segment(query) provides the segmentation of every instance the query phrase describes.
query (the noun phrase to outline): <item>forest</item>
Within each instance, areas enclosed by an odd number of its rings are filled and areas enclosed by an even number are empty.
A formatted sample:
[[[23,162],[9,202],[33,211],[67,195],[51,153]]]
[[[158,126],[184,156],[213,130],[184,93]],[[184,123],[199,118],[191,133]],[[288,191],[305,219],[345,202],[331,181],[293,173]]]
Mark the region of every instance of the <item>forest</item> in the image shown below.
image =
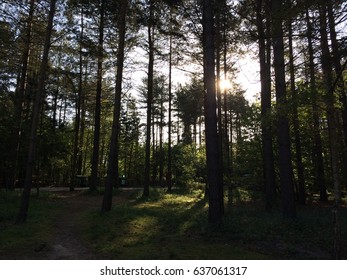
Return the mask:
[[[301,259],[347,259],[347,0],[17,0],[0,0],[0,259]],[[240,80],[240,62],[255,71],[256,87]]]

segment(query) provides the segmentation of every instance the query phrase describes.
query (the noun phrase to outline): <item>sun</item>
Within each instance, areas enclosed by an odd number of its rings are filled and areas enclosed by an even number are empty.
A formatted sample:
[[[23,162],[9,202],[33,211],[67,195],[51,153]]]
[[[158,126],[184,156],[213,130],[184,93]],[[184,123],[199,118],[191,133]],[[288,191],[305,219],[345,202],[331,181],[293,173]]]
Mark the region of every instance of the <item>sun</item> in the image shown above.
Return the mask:
[[[228,90],[232,88],[232,85],[230,81],[226,79],[221,79],[219,85],[221,91],[223,91]]]

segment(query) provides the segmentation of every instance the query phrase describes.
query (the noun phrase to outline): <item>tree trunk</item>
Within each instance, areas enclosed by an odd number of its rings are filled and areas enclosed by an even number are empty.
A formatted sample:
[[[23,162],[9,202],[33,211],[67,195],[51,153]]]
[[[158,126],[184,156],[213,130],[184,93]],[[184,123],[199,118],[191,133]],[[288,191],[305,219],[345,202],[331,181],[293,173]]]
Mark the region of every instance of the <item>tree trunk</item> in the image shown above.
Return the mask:
[[[148,23],[148,37],[149,59],[148,65],[147,94],[147,113],[146,142],[145,153],[146,151],[145,166],[145,175],[144,189],[143,196],[147,197],[149,196],[150,176],[150,155],[151,133],[151,127],[153,94],[153,82],[154,60],[154,45],[152,35],[153,37],[153,22],[154,4],[152,0],[150,0],[150,5],[149,10],[150,8],[149,14],[150,12]]]
[[[163,135],[164,117],[164,105],[163,96],[161,96],[160,113],[160,117],[159,136],[159,181],[160,187],[163,187],[163,182],[164,184],[163,178],[164,168],[164,164],[163,141]]]
[[[172,50],[173,52],[172,43],[172,13],[173,15],[172,7],[170,7],[170,23],[169,48],[169,81],[168,90],[169,98],[168,103],[169,101],[168,115],[169,113],[168,120],[168,168],[167,172],[166,179],[168,186],[168,191],[171,192],[172,188],[172,134],[172,82]]]
[[[326,93],[325,98],[327,109],[327,116],[329,140],[330,156],[332,171],[335,206],[334,213],[334,246],[333,259],[340,259],[340,232],[339,209],[341,196],[340,191],[340,177],[339,170],[338,149],[337,126],[336,110],[334,106],[335,101],[333,84],[332,61],[329,48],[327,30],[327,21],[326,14],[327,12],[326,5],[325,3],[319,6],[320,20],[321,50],[322,48],[321,60],[325,89]]]
[[[298,180],[298,199],[300,204],[304,205],[306,200],[305,188],[304,169],[302,158],[302,151],[301,144],[300,129],[298,113],[298,98],[297,93],[295,87],[294,61],[292,31],[292,23],[290,19],[288,28],[289,32],[289,58],[290,80],[290,89],[293,109],[292,110],[292,116],[294,132],[294,136],[296,156],[296,164]]]
[[[36,149],[37,131],[39,123],[42,101],[44,94],[44,88],[45,84],[46,74],[48,63],[48,57],[50,48],[52,31],[53,25],[53,20],[55,12],[56,0],[51,0],[49,13],[48,15],[43,52],[37,89],[33,106],[29,144],[28,154],[27,159],[24,186],[20,209],[16,219],[16,224],[21,224],[25,222],[27,218],[29,206],[29,201],[32,184],[32,178],[36,155]]]
[[[78,143],[78,151],[79,151],[77,159],[77,174],[84,174],[85,172],[85,161],[84,159],[87,153],[86,152],[87,147],[83,144],[88,141],[85,141],[85,132],[86,128],[85,124],[86,120],[86,105],[87,100],[86,95],[86,90],[83,90],[83,84],[87,84],[88,74],[88,63],[86,60],[85,65],[84,82],[81,83],[81,87],[79,88],[80,92],[80,127]],[[80,78],[82,79],[82,75]]]
[[[82,4],[81,9],[81,31],[79,45],[79,76],[78,93],[76,103],[76,112],[74,128],[74,142],[73,149],[72,164],[72,168],[70,184],[70,191],[73,191],[75,186],[75,178],[78,173],[77,168],[78,170],[78,162],[80,151],[79,141],[81,113],[82,91],[83,67],[82,44],[83,37],[84,31],[84,10]]]
[[[206,143],[207,173],[209,192],[209,215],[208,220],[210,224],[217,227],[221,225],[223,220],[223,198],[220,194],[222,193],[221,188],[223,188],[219,173],[220,171],[218,167],[219,163],[217,124],[216,107],[216,90],[215,67],[215,55],[214,36],[213,29],[214,31],[212,0],[203,0],[203,18],[202,22],[203,26],[203,41],[204,63],[204,80],[205,88],[204,103],[205,123]]]
[[[267,34],[264,33],[265,28],[263,22],[263,5],[262,0],[257,0],[257,27],[259,39],[259,55],[260,69],[261,91],[261,119],[262,139],[263,161],[266,201],[266,210],[272,210],[275,196],[275,173],[274,166],[273,143],[272,137],[271,104],[271,83],[270,38],[266,38],[270,31],[268,27],[266,29]],[[264,10],[265,12],[270,8],[266,5]]]
[[[152,136],[152,165],[151,163],[152,171],[152,178],[150,182],[152,182],[149,184],[155,185],[157,174],[158,161],[157,158],[157,136],[155,124],[155,119],[154,112],[152,112],[152,122],[151,120],[152,126],[152,130],[151,128]],[[153,106],[152,107],[153,109]]]
[[[308,42],[309,62],[310,89],[312,96],[313,124],[314,143],[313,148],[313,154],[315,186],[317,186],[320,193],[320,201],[327,201],[327,192],[325,182],[325,172],[324,167],[323,154],[322,141],[320,133],[320,122],[318,102],[318,96],[316,80],[315,72],[314,53],[312,39],[313,34],[312,25],[310,21],[308,8],[306,11],[307,37]]]
[[[234,168],[234,160],[233,145],[234,130],[233,125],[234,120],[233,119],[232,105],[230,101],[229,104],[228,110],[229,118],[229,137],[228,139],[230,151],[230,166],[232,171]]]
[[[57,121],[58,101],[59,89],[59,81],[57,82],[56,91],[55,89],[54,94],[52,108],[52,128],[55,133],[55,131],[56,127],[58,122]]]
[[[287,113],[288,109],[286,88],[285,73],[284,51],[283,34],[282,24],[283,6],[282,1],[272,1],[272,22],[273,42],[274,62],[277,109],[277,133],[279,149],[279,160],[280,180],[282,199],[282,209],[284,217],[296,217],[296,212],[294,194],[294,189],[292,179],[292,174],[291,153],[290,144],[289,125]]]
[[[215,38],[216,46],[215,44],[216,52],[216,72],[217,78],[216,82],[217,106],[218,139],[218,147],[219,161],[218,165],[220,178],[219,179],[220,183],[224,186],[224,182],[223,177],[224,173],[223,162],[223,139],[222,116],[222,96],[220,84],[221,69],[221,34],[220,36],[221,30],[221,12],[222,8],[220,3],[218,2],[215,4],[217,5],[216,10],[217,10],[216,17],[216,31]],[[224,192],[223,187],[219,188],[220,192],[220,197],[224,198]],[[224,203],[222,204],[223,208],[222,210],[224,214]]]
[[[335,70],[336,76],[336,80],[334,84],[337,86],[337,90],[340,101],[342,105],[341,112],[342,118],[343,138],[344,150],[342,154],[343,163],[343,167],[345,179],[347,179],[347,104],[346,89],[343,78],[342,74],[345,69],[341,64],[341,57],[339,45],[335,28],[335,19],[332,0],[327,0],[327,6],[329,22],[329,26],[331,42],[333,63]]]
[[[121,2],[119,14],[120,15],[118,24],[119,32],[117,60],[116,88],[115,91],[115,101],[113,113],[113,120],[109,154],[107,171],[107,175],[105,185],[105,191],[104,193],[101,211],[102,212],[110,211],[112,206],[112,190],[114,185],[118,186],[118,181],[119,173],[118,169],[119,149],[120,114],[121,104],[123,71],[124,61],[125,40],[126,30],[126,15],[128,4],[128,0],[122,0]]]
[[[91,191],[95,191],[97,189],[98,181],[99,151],[100,141],[100,127],[101,123],[100,119],[101,115],[101,101],[102,87],[103,65],[103,53],[104,31],[104,10],[105,2],[104,0],[100,0],[100,16],[99,31],[98,54],[97,84],[96,89],[95,106],[94,135],[93,146],[92,165],[91,170],[90,187],[89,185]]]
[[[10,188],[14,188],[17,179],[17,175],[19,166],[19,157],[21,145],[21,132],[22,128],[23,116],[22,116],[24,96],[27,86],[27,77],[28,67],[30,56],[30,49],[32,33],[33,13],[34,15],[35,0],[31,0],[29,6],[29,12],[27,20],[26,31],[24,41],[24,47],[22,57],[22,65],[20,77],[19,81],[19,85],[16,91],[15,102],[15,108],[14,119],[17,125],[17,126],[14,130],[14,140],[15,148],[13,149],[14,153],[13,157],[15,160],[13,168],[13,174],[11,179]]]
[[[226,169],[226,173],[227,177],[231,177],[233,172],[232,167],[232,159],[230,151],[229,135],[228,128],[229,130],[228,111],[228,95],[227,97],[228,90],[229,89],[225,88],[223,93],[224,101],[223,105],[224,115],[224,147],[225,153]],[[226,0],[224,0],[223,21],[223,60],[224,74],[224,78],[225,82],[228,78],[227,55],[228,44],[227,43],[226,12],[227,14]],[[231,186],[228,187],[231,188]]]

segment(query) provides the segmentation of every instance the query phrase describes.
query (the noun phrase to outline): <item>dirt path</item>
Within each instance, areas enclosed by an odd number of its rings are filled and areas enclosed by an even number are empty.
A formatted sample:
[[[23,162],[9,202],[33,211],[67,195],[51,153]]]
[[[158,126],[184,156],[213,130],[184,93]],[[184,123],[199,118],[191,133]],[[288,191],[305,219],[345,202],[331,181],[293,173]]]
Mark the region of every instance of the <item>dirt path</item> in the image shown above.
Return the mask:
[[[81,192],[60,192],[56,195],[61,201],[61,207],[54,223],[55,230],[52,242],[46,247],[46,259],[56,260],[60,259],[69,260],[78,260],[97,259],[98,257],[89,249],[88,245],[83,243],[79,235],[79,230],[78,226],[80,217],[85,211],[94,209],[97,210],[101,207],[102,200],[102,196],[91,196],[81,195]],[[118,203],[126,201],[129,195],[129,191],[125,193],[122,193],[113,198]]]

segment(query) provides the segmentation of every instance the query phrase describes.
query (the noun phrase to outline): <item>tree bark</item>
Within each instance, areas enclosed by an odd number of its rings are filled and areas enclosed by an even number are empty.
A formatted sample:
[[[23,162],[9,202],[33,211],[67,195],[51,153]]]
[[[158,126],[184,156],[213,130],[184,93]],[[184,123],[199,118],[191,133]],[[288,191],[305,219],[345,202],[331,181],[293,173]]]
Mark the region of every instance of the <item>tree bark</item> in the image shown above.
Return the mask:
[[[172,43],[172,13],[173,15],[172,7],[170,7],[170,23],[169,48],[169,81],[168,90],[169,98],[168,103],[169,101],[168,115],[169,113],[168,120],[168,169],[166,179],[168,186],[168,192],[171,192],[172,188],[172,134],[172,82],[172,50],[173,52]]]
[[[223,93],[224,103],[223,101],[224,119],[224,142],[226,161],[226,173],[229,178],[231,177],[233,172],[232,163],[232,158],[230,150],[229,135],[228,128],[229,130],[228,111],[228,90],[229,89],[225,88]],[[223,21],[223,60],[224,76],[224,80],[228,80],[227,54],[227,50],[228,46],[227,42],[226,13],[227,13],[226,0],[224,0]],[[231,186],[228,187],[231,188]]]
[[[160,108],[160,118],[159,137],[159,179],[160,187],[163,187],[163,183],[164,183],[163,179],[164,167],[164,162],[163,143],[163,136],[164,118],[164,106],[163,93],[161,93]]]
[[[15,162],[13,168],[13,174],[11,179],[10,188],[14,188],[16,183],[18,170],[19,166],[19,157],[21,145],[21,138],[22,134],[21,132],[22,128],[23,116],[23,105],[24,97],[27,86],[27,76],[28,68],[30,57],[31,44],[32,30],[33,16],[34,14],[35,0],[31,0],[29,4],[29,12],[27,20],[25,37],[24,41],[24,45],[22,57],[22,64],[20,77],[19,81],[19,85],[16,91],[15,102],[15,110],[14,119],[17,125],[18,126],[14,129],[15,149],[13,149]]]
[[[75,180],[78,173],[78,161],[80,153],[80,148],[79,143],[80,135],[81,107],[83,90],[82,85],[83,87],[83,62],[82,47],[82,43],[84,31],[84,9],[82,3],[81,10],[81,31],[79,45],[79,78],[78,91],[76,103],[76,109],[74,129],[74,143],[73,148],[72,165],[72,169],[70,183],[70,191],[73,191],[75,186]]]
[[[300,204],[304,205],[306,200],[305,186],[304,169],[302,158],[302,152],[300,131],[300,127],[298,113],[298,99],[297,92],[295,86],[295,74],[293,46],[292,22],[293,21],[289,20],[288,28],[289,32],[289,60],[290,82],[290,90],[292,102],[292,116],[294,133],[294,137],[296,157],[295,156],[296,161],[296,165],[298,180],[298,199]]]
[[[315,71],[314,54],[312,38],[313,33],[312,26],[309,16],[309,12],[307,8],[306,11],[307,37],[308,43],[309,61],[309,65],[310,89],[312,97],[313,124],[313,138],[314,136],[313,154],[315,186],[317,186],[320,193],[320,201],[327,201],[327,192],[325,182],[325,172],[324,167],[322,141],[320,131],[320,120],[318,104],[318,96],[316,80]]]
[[[273,44],[274,62],[277,109],[277,134],[279,149],[279,161],[280,181],[282,200],[282,212],[285,217],[296,217],[296,212],[294,194],[294,190],[292,178],[292,174],[291,153],[290,144],[289,125],[287,113],[288,109],[286,88],[285,73],[284,51],[283,34],[282,24],[283,6],[282,1],[272,1],[272,22]]]
[[[329,28],[331,41],[332,53],[332,58],[336,76],[334,84],[337,86],[337,91],[339,99],[342,105],[341,111],[343,136],[343,140],[341,144],[343,148],[343,151],[341,156],[343,161],[342,167],[343,173],[346,181],[347,177],[347,103],[346,88],[344,82],[342,73],[345,69],[341,64],[341,58],[340,49],[337,37],[335,26],[335,17],[334,13],[332,0],[327,0],[327,7],[329,23]]]
[[[39,75],[38,85],[33,106],[31,125],[28,154],[27,159],[25,176],[24,187],[22,196],[20,209],[16,219],[16,224],[21,224],[25,222],[27,218],[28,214],[30,196],[32,184],[32,178],[36,154],[37,129],[39,124],[42,101],[44,94],[44,88],[45,84],[46,74],[48,63],[48,58],[51,42],[51,38],[53,26],[53,22],[55,11],[56,4],[56,0],[51,0],[49,12],[47,20],[47,24],[45,36],[44,46]]]
[[[220,176],[219,180],[222,185],[224,185],[223,174],[224,176],[223,152],[224,143],[223,142],[223,138],[222,115],[222,96],[220,84],[221,70],[221,21],[221,15],[222,9],[221,4],[217,0],[216,7],[216,31],[215,38],[216,46],[215,44],[216,54],[216,72],[217,78],[216,82],[217,106],[218,141],[218,145],[219,163],[218,162],[219,173],[218,175]],[[223,187],[219,188],[221,197],[224,197],[224,192]],[[224,214],[224,203],[222,204],[223,208],[222,210]]]
[[[102,88],[103,66],[103,53],[104,31],[104,10],[105,2],[104,0],[100,0],[99,6],[100,10],[99,36],[98,45],[98,61],[97,78],[97,82],[95,102],[94,138],[93,143],[92,168],[91,168],[90,189],[91,191],[95,191],[97,189],[98,181],[99,151],[100,141],[100,131],[101,119],[100,121],[101,113],[101,102]]]
[[[217,227],[221,225],[223,221],[223,211],[224,205],[221,188],[223,188],[219,173],[219,153],[218,144],[217,121],[216,110],[217,106],[216,101],[216,88],[215,65],[214,26],[212,2],[211,0],[203,0],[203,41],[204,63],[204,77],[205,91],[204,102],[206,145],[206,152],[208,175],[207,173],[209,192],[209,215],[208,220],[210,224]]]
[[[337,36],[335,26],[335,20],[333,8],[332,0],[327,0],[327,7],[329,22],[329,26],[331,42],[332,50],[332,57],[336,75],[338,78],[338,90],[340,102],[342,103],[342,118],[343,122],[344,142],[347,150],[347,104],[346,89],[344,83],[343,78],[340,74],[344,71],[341,64],[341,57],[339,48],[339,44],[337,40]]]
[[[146,143],[145,150],[146,154],[145,163],[145,178],[143,196],[147,197],[149,196],[150,176],[150,155],[151,133],[152,107],[153,97],[153,82],[154,60],[154,54],[153,31],[153,22],[154,4],[152,0],[150,0],[148,27],[147,28],[148,37],[149,59],[148,65],[147,94],[147,112]]]
[[[341,197],[340,190],[340,179],[339,168],[338,149],[337,126],[337,113],[334,105],[335,101],[333,84],[332,61],[329,48],[327,30],[327,21],[326,14],[327,12],[326,3],[322,3],[319,8],[320,20],[320,34],[322,54],[321,55],[321,60],[325,89],[325,101],[327,109],[327,116],[329,140],[330,156],[332,172],[335,206],[333,214],[334,216],[334,246],[333,259],[340,259],[341,255],[340,248],[340,232],[339,209]]]
[[[113,120],[109,154],[107,171],[107,175],[105,185],[105,191],[104,193],[101,211],[102,212],[110,211],[112,206],[112,192],[114,185],[118,186],[119,173],[118,169],[119,149],[120,114],[121,105],[122,87],[123,72],[124,62],[125,40],[126,30],[126,15],[128,4],[128,0],[122,0],[121,2],[119,14],[120,15],[118,25],[119,23],[119,31],[117,61],[116,87],[115,92],[115,101],[113,113]]]
[[[263,21],[263,13],[267,11],[269,7],[266,5],[263,12],[263,0],[257,0],[257,27],[259,39],[258,43],[259,47],[260,78],[261,82],[261,119],[262,139],[263,161],[266,201],[266,210],[272,210],[275,196],[275,171],[274,166],[273,143],[272,136],[271,103],[271,72],[270,49],[269,26],[265,27]],[[267,34],[263,31],[266,30]]]

